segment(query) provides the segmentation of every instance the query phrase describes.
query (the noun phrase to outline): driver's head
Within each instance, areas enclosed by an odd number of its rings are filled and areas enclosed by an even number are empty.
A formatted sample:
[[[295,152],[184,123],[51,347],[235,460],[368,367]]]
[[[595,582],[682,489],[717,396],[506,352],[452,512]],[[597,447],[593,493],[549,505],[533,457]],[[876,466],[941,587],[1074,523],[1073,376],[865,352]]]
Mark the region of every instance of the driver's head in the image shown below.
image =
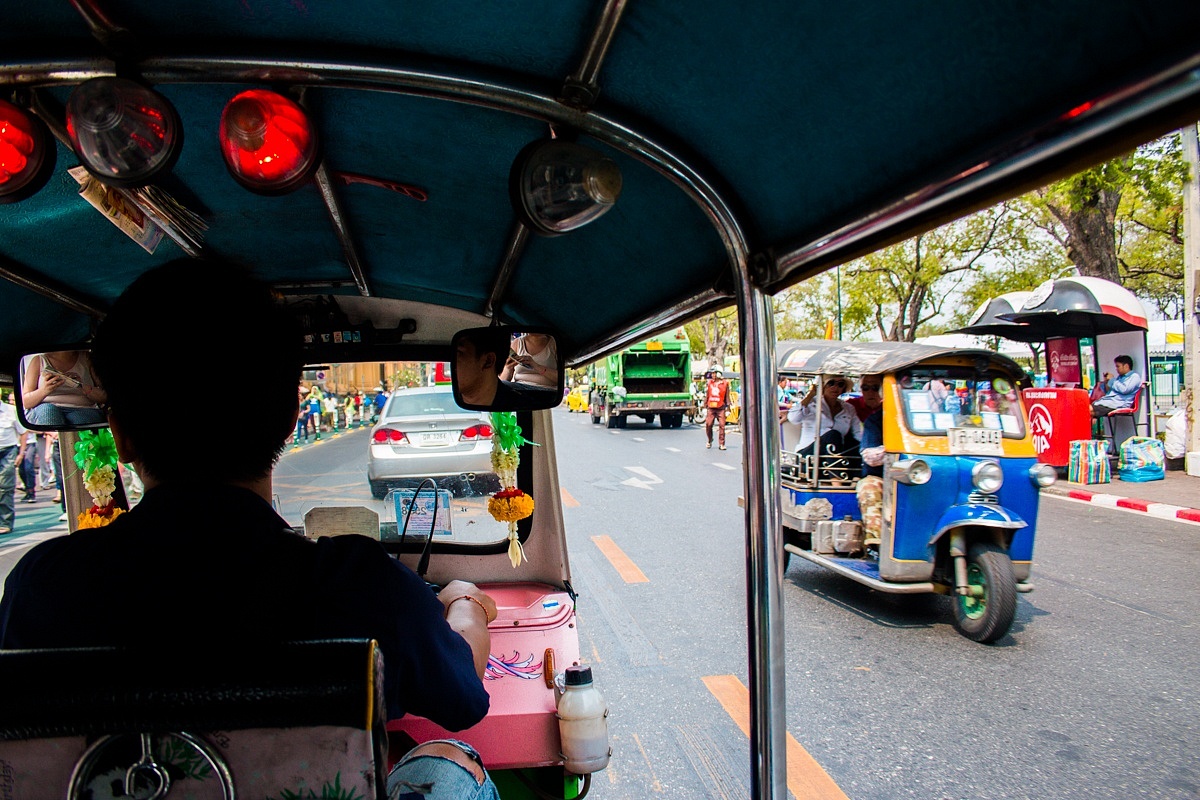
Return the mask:
[[[457,337],[453,375],[464,402],[473,405],[488,405],[493,401],[499,380],[499,372],[502,368],[508,355],[511,343],[509,335],[501,329],[481,328],[461,332]]]
[[[269,474],[293,430],[297,409],[296,394],[303,364],[302,334],[296,320],[276,300],[270,288],[236,265],[218,260],[183,258],[148,271],[126,288],[99,325],[92,347],[92,360],[98,380],[107,392],[110,422],[121,447],[121,460],[138,462],[142,470],[160,482],[214,480],[219,482],[251,480]],[[213,410],[212,405],[223,393],[254,386],[256,423],[238,428],[234,446],[203,454],[187,444],[188,438]],[[197,395],[194,386],[216,386]]]

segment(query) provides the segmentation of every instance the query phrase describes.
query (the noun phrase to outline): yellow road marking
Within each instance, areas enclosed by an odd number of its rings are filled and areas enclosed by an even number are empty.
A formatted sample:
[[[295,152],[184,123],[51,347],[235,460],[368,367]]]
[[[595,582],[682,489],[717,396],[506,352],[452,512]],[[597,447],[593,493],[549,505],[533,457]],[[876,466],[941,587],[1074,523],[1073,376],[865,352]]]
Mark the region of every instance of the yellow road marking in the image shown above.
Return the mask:
[[[786,771],[788,789],[794,797],[804,800],[850,800],[832,779],[790,733],[787,734]],[[733,675],[702,677],[706,686],[745,735],[750,736],[749,701],[749,690]]]
[[[601,552],[610,562],[621,578],[627,583],[635,583],[648,582],[648,579],[636,565],[615,543],[609,536],[592,536],[592,540]]]
[[[564,488],[559,487],[562,501],[564,507],[579,507],[580,503]]]

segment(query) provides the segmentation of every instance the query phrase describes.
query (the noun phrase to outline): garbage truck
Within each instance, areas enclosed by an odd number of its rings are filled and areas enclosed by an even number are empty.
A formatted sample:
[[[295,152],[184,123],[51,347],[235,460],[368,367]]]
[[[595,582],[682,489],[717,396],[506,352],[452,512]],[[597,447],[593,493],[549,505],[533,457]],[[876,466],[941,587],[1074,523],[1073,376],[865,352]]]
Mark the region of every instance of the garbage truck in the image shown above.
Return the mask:
[[[593,424],[603,423],[609,428],[624,428],[630,417],[637,417],[651,425],[657,416],[663,428],[680,428],[685,415],[695,416],[697,405],[691,391],[691,356],[689,340],[681,327],[671,333],[639,343],[589,365],[590,386],[589,411]]]

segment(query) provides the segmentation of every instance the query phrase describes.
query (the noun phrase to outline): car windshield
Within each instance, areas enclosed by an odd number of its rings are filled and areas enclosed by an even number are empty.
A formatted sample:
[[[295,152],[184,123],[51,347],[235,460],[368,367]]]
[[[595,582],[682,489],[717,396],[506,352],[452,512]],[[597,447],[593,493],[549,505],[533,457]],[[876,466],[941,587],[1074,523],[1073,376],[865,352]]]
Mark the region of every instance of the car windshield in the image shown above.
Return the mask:
[[[418,362],[373,363],[365,364],[333,364],[307,371],[299,389],[300,414],[295,433],[280,459],[274,478],[275,506],[289,523],[310,535],[364,533],[392,542],[400,537],[424,539],[432,532],[436,543],[495,544],[508,538],[508,523],[494,519],[488,511],[488,499],[503,487],[492,465],[493,426],[489,413],[461,409],[455,403],[449,383],[434,385],[447,371],[434,363]]]
[[[974,370],[964,367],[917,368],[899,376],[905,423],[912,432],[924,435],[945,435],[950,428],[977,428],[999,430],[1005,437],[1020,438],[1024,436],[1024,424],[1017,387],[1009,377],[998,373],[977,374]]]
[[[469,414],[473,413],[460,408],[454,401],[451,389],[447,387],[433,392],[423,393],[407,392],[400,388],[391,398],[385,409],[385,418],[394,419],[409,416],[456,413],[461,414]]]

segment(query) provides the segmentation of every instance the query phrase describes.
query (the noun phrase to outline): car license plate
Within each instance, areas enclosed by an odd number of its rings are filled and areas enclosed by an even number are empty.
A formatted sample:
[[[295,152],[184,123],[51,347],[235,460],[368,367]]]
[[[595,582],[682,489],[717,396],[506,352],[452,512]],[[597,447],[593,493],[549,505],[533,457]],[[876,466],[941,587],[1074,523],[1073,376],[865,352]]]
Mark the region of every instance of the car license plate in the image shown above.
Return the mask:
[[[436,431],[434,432],[425,432],[421,434],[420,444],[425,445],[441,445],[450,443],[450,433],[447,431]]]
[[[950,450],[951,454],[974,455],[1003,455],[1002,440],[1002,431],[994,429],[968,428],[950,428],[947,432],[949,438]]]

